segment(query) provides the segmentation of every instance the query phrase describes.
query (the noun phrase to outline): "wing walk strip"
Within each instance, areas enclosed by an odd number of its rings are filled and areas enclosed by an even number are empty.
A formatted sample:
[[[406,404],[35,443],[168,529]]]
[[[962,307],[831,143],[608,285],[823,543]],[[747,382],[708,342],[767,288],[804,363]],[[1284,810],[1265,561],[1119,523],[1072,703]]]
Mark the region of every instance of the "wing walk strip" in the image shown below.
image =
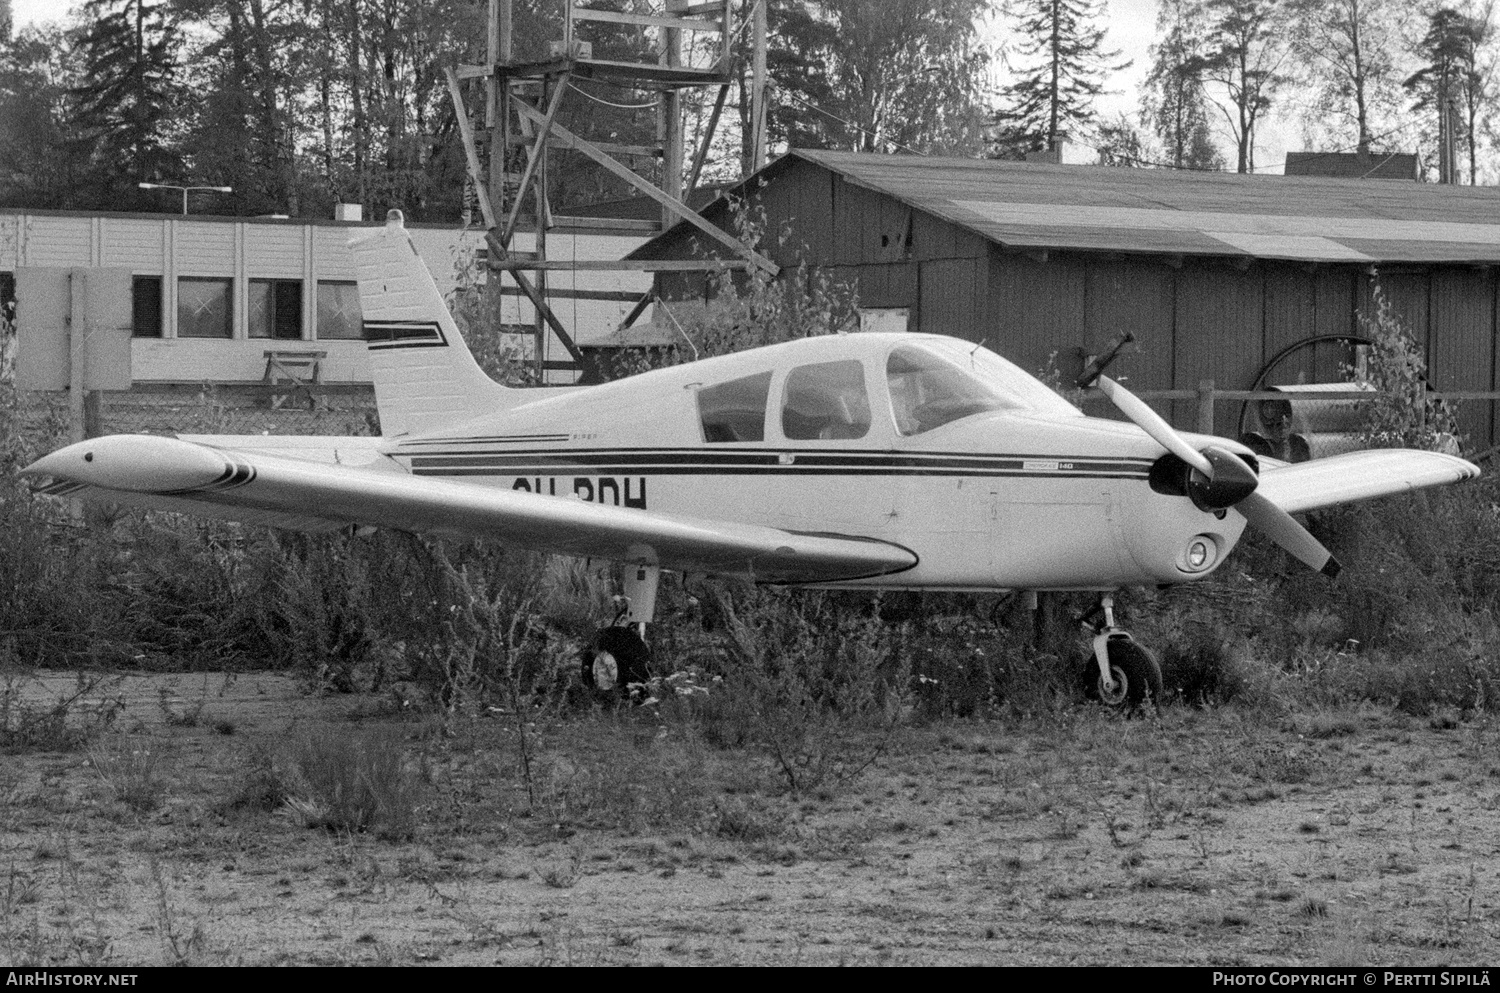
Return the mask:
[[[1146,479],[1152,460],[1129,458],[1059,458],[1030,455],[980,456],[945,453],[923,455],[879,453],[781,452],[706,452],[700,449],[666,450],[609,449],[592,451],[558,450],[523,452],[444,452],[429,454],[398,453],[396,457],[408,462],[415,476],[545,475],[560,472],[604,472],[654,475],[745,474],[798,475],[989,475],[993,476]]]

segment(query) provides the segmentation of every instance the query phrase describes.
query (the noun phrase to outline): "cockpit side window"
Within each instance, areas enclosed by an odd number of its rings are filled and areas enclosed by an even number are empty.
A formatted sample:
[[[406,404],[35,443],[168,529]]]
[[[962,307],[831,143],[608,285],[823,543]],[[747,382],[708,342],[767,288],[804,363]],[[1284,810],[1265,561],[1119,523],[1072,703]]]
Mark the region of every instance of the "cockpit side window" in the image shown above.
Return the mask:
[[[867,435],[871,425],[871,413],[862,364],[857,359],[803,365],[792,370],[786,378],[782,411],[782,428],[784,436],[790,440],[858,439]]]
[[[755,442],[764,441],[771,375],[769,371],[699,389],[697,396],[704,441],[712,443],[737,442]]]
[[[926,349],[912,346],[902,346],[891,351],[887,363],[887,375],[893,413],[898,432],[905,436],[920,434],[956,420],[983,412],[1017,407],[980,379]]]

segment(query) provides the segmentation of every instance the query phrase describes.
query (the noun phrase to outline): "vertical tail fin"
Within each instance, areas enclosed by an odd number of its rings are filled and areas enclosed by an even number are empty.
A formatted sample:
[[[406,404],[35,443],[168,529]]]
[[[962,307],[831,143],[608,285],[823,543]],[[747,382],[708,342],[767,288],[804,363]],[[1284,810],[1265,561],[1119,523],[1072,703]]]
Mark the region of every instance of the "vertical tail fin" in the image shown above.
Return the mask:
[[[364,328],[383,436],[389,437],[423,432],[515,405],[515,392],[491,380],[477,364],[461,336],[429,272],[405,230],[400,211],[391,210],[384,228],[350,243],[357,269]]]

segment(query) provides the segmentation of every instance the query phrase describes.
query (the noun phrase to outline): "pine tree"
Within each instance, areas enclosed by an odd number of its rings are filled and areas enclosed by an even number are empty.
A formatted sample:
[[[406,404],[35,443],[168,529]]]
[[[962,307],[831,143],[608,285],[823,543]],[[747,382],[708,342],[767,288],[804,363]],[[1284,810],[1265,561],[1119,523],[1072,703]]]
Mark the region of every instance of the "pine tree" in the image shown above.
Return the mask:
[[[1456,151],[1459,137],[1464,140],[1468,152],[1471,184],[1477,180],[1476,125],[1481,105],[1488,99],[1491,82],[1488,71],[1481,64],[1479,53],[1490,37],[1491,29],[1488,9],[1479,16],[1471,16],[1449,7],[1441,7],[1429,16],[1427,31],[1416,47],[1416,52],[1425,64],[1403,84],[1418,99],[1413,109],[1430,111],[1438,122],[1439,182],[1457,183],[1459,173]]]
[[[1004,89],[1004,105],[997,111],[995,153],[1002,157],[1057,148],[1061,139],[1086,130],[1096,117],[1092,101],[1104,92],[1104,77],[1129,66],[1129,61],[1118,62],[1120,52],[1104,50],[1104,28],[1097,26],[1103,10],[1097,0],[1012,0],[1006,12],[1017,21],[1017,31],[1024,39],[1017,48],[1027,64],[1017,71],[1018,78]]]
[[[87,162],[88,178],[80,192],[81,207],[159,206],[159,201],[143,198],[137,184],[142,181],[178,182],[183,168],[173,135],[184,103],[179,60],[180,38],[166,3],[143,0],[89,0],[83,7],[83,23],[73,36],[73,46],[81,61],[82,80],[71,92],[76,153]]]

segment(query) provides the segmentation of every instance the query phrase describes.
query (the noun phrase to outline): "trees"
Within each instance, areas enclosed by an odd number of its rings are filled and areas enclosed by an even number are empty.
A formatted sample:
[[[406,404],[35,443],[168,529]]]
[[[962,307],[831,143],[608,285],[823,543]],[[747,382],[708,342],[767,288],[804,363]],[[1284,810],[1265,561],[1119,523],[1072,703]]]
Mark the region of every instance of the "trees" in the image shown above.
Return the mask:
[[[1004,89],[1004,104],[997,113],[996,153],[1005,156],[1056,148],[1061,139],[1095,121],[1094,99],[1104,92],[1103,77],[1130,65],[1119,61],[1120,52],[1104,50],[1104,28],[1097,26],[1103,9],[1095,0],[1012,0],[1007,9],[1022,37],[1017,49],[1028,63],[1017,70],[1017,78]]]
[[[1097,127],[1096,149],[1098,153],[1098,164],[1107,166],[1138,167],[1149,163],[1150,155],[1140,132],[1126,114],[1122,112],[1100,122]]]
[[[1492,9],[1487,5],[1471,15],[1450,7],[1440,7],[1429,15],[1426,32],[1415,48],[1424,65],[1404,82],[1405,88],[1418,98],[1413,110],[1430,110],[1436,119],[1440,183],[1457,182],[1458,170],[1456,147],[1460,136],[1464,140],[1468,154],[1471,184],[1477,181],[1477,130],[1483,106],[1492,94],[1493,68],[1482,60],[1481,52],[1492,35]]]
[[[977,39],[975,20],[987,6],[986,0],[883,0],[879,5],[862,0],[769,0],[770,41],[767,54],[768,70],[782,96],[767,123],[772,140],[795,146],[875,151],[900,147],[951,152],[977,150],[980,141],[982,86],[990,55]]]
[[[83,6],[85,21],[70,38],[81,65],[80,81],[69,91],[71,106],[70,123],[76,134],[72,149],[83,166],[83,185],[73,206],[90,208],[148,206],[137,187],[139,181],[176,181],[182,170],[174,139],[184,95],[180,61],[181,39],[167,3],[144,0],[89,0]]]
[[[1202,5],[1191,0],[1161,0],[1157,24],[1159,40],[1149,49],[1152,62],[1141,98],[1142,118],[1162,142],[1167,162],[1174,167],[1207,170],[1223,169],[1223,160],[1211,136],[1203,80],[1207,59],[1207,24]]]
[[[1209,26],[1206,50],[1202,60],[1200,78],[1209,85],[1206,92],[1222,113],[1236,146],[1238,173],[1253,172],[1255,132],[1264,112],[1269,109],[1278,90],[1289,80],[1284,66],[1289,52],[1288,22],[1283,0],[1209,0],[1204,4]]]
[[[69,206],[77,176],[73,157],[69,155],[63,124],[70,81],[67,71],[67,44],[61,28],[25,28],[17,37],[0,45],[0,206],[58,208]]]
[[[1293,45],[1303,69],[1303,79],[1314,90],[1311,111],[1321,125],[1339,122],[1352,129],[1356,150],[1367,154],[1377,139],[1376,121],[1384,132],[1398,101],[1397,42],[1403,9],[1396,0],[1292,0]]]

